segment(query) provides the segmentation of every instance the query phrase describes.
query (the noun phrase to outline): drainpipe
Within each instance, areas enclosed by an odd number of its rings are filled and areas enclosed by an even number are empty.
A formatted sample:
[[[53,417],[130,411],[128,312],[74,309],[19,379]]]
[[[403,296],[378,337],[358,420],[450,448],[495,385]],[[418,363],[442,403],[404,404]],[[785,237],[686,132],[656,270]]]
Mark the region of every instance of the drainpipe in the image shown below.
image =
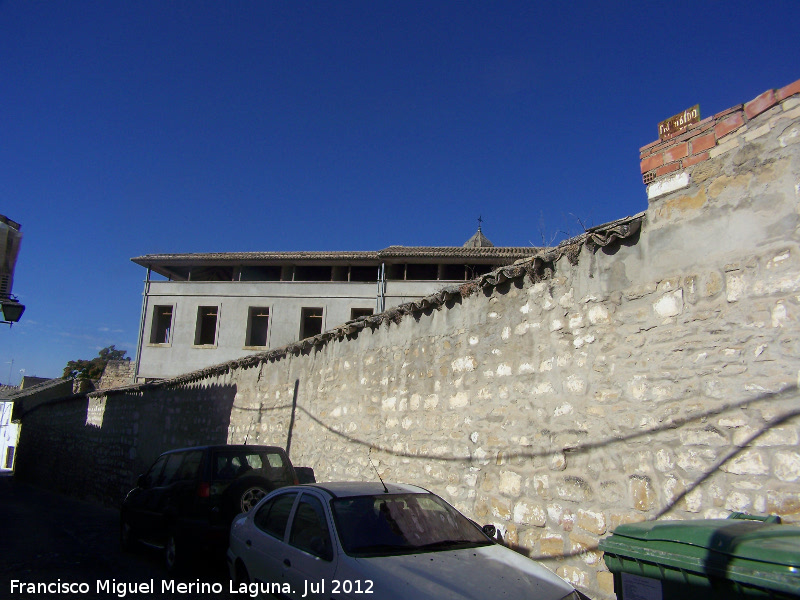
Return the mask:
[[[144,285],[142,306],[140,316],[140,322],[136,355],[135,369],[134,374],[134,384],[137,381],[139,372],[143,338],[145,315],[147,300],[149,292],[149,287],[151,271],[149,266],[147,270],[146,280]]]

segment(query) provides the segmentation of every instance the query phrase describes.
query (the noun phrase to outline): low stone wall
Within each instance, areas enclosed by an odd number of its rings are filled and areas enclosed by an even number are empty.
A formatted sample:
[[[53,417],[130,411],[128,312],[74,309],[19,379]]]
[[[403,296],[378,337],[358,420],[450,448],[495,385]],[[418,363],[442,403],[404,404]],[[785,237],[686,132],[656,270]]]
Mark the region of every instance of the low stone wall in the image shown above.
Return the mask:
[[[477,281],[266,354],[252,356],[161,383],[92,393],[85,398],[47,404],[24,416],[17,472],[29,478],[114,503],[151,460],[166,448],[216,442],[277,444],[287,447],[295,464],[314,467],[318,480],[375,479],[370,457],[384,479],[418,484],[435,491],[478,522],[497,524],[505,542],[540,560],[594,597],[611,598],[614,587],[596,543],[621,523],[650,519],[722,518],[732,511],[779,514],[791,522],[800,517],[800,424],[797,385],[800,362],[798,315],[800,303],[800,132],[796,92],[743,120],[750,133],[728,131],[712,157],[687,165],[679,181],[659,188],[645,214],[592,230],[552,252],[485,276]]]

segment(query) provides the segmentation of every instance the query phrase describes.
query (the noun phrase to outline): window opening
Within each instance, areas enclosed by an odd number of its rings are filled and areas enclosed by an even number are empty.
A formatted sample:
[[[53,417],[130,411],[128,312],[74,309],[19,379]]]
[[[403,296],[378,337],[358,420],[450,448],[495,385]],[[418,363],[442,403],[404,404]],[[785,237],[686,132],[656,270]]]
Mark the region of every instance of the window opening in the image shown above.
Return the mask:
[[[299,339],[303,339],[317,335],[322,332],[323,316],[323,308],[301,308],[301,317],[300,334]]]
[[[249,309],[246,340],[245,346],[254,346],[267,347],[269,324],[269,308],[265,307],[250,307]]]
[[[332,281],[332,267],[328,266],[300,265],[295,267],[294,281]]]
[[[171,333],[171,329],[173,314],[173,306],[165,305],[160,306],[154,306],[150,343],[155,344],[166,344],[170,343]]]
[[[437,280],[438,276],[438,265],[434,264],[415,264],[411,263],[407,265],[406,276],[406,280]]]
[[[197,325],[195,339],[195,345],[214,345],[216,342],[216,335],[218,312],[218,307],[214,306],[202,306],[198,308]]]
[[[465,278],[465,266],[462,264],[443,264],[441,267],[441,279],[446,280],[452,280],[463,281]]]
[[[268,265],[261,266],[257,265],[246,265],[241,267],[240,276],[240,281],[281,281],[281,266],[277,265],[274,266]]]
[[[352,266],[350,269],[350,282],[373,282],[377,281],[378,275],[378,266]]]
[[[350,321],[358,318],[372,315],[375,311],[371,308],[351,308],[350,315]]]

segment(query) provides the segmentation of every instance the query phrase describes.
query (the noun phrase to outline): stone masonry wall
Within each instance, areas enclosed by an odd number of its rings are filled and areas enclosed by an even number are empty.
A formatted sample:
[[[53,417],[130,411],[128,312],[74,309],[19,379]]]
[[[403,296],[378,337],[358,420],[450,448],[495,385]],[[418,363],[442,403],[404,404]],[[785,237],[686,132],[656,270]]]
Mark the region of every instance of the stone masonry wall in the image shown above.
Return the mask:
[[[505,542],[536,558],[595,598],[613,598],[613,584],[596,544],[619,524],[646,519],[687,519],[723,517],[733,511],[782,515],[788,522],[800,520],[800,405],[798,401],[800,280],[800,125],[798,85],[794,91],[747,120],[747,132],[724,139],[713,156],[661,177],[682,176],[677,186],[655,177],[646,214],[593,230],[552,252],[426,300],[263,355],[253,356],[162,383],[89,394],[82,424],[66,418],[56,425],[51,417],[55,410],[70,412],[65,404],[39,408],[39,416],[24,416],[19,459],[40,445],[21,470],[44,482],[38,463],[44,452],[59,452],[46,438],[53,427],[95,451],[101,439],[108,460],[82,466],[99,479],[115,481],[103,494],[118,493],[151,458],[166,448],[225,437],[232,443],[270,443],[289,446],[294,464],[314,467],[318,480],[375,479],[370,457],[384,479],[419,484],[439,494],[478,522],[497,524]]]

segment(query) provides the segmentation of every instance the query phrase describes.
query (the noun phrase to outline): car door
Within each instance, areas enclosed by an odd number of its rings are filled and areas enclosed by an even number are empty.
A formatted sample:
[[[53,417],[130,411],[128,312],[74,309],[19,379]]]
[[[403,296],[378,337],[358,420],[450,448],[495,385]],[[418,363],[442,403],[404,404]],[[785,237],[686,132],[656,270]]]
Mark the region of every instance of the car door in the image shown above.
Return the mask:
[[[165,512],[173,523],[179,523],[183,533],[197,536],[208,523],[208,516],[198,501],[197,494],[197,487],[199,471],[203,456],[203,450],[193,450],[185,453],[178,469],[168,486],[164,501],[166,508]]]
[[[252,526],[246,530],[243,542],[244,546],[240,557],[244,562],[249,574],[251,581],[268,584],[283,583],[283,567],[285,539],[290,515],[298,495],[297,491],[292,491],[275,495],[263,503],[256,509],[252,519]]]
[[[152,503],[153,489],[156,483],[160,478],[169,455],[161,455],[144,475],[140,477],[137,483],[137,487],[132,490],[125,501],[126,517],[133,528],[148,538],[152,524]]]
[[[290,584],[293,598],[330,598],[333,590],[333,577],[335,573],[338,558],[332,534],[332,522],[325,507],[326,503],[314,492],[306,491],[299,498],[291,518],[286,543],[283,547],[283,579]]]
[[[149,491],[144,507],[144,516],[147,521],[146,529],[154,542],[159,543],[165,538],[168,532],[169,519],[173,517],[170,503],[172,495],[171,487],[174,482],[184,456],[184,453],[177,452],[166,455],[167,460],[163,470],[156,480],[154,485]]]

